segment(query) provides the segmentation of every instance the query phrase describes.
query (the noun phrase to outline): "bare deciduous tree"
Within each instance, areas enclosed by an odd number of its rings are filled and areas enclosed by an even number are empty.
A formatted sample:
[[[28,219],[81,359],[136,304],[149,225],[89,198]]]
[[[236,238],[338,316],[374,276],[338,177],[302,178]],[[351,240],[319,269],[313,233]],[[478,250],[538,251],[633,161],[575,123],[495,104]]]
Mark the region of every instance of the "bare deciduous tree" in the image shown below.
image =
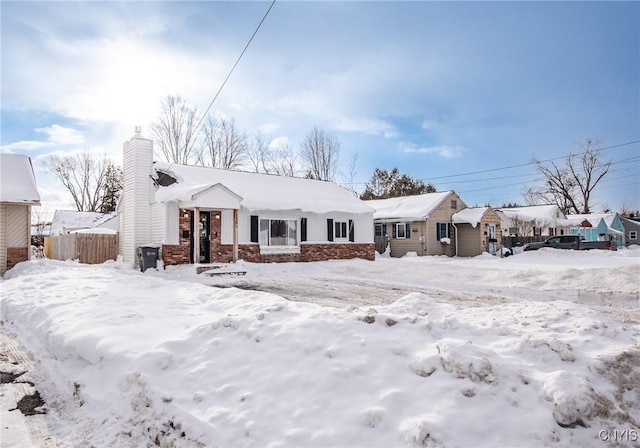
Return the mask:
[[[285,141],[276,143],[275,141],[261,133],[257,133],[249,146],[248,154],[251,164],[252,169],[256,172],[286,176],[296,176],[298,172],[298,163],[297,158],[290,143]]]
[[[113,169],[113,163],[107,159],[106,155],[96,156],[87,150],[75,157],[66,157],[52,156],[45,162],[45,166],[59,179],[70,194],[78,211],[99,211],[104,196],[108,170]]]
[[[48,215],[49,215],[48,208],[41,206],[37,207],[33,207],[31,214],[31,221],[34,232],[36,237],[41,238],[45,235],[46,227],[51,225],[51,220]]]
[[[253,171],[257,173],[270,173],[270,163],[269,138],[260,132],[257,132],[249,144],[247,154]]]
[[[565,166],[560,166],[552,162],[548,165],[534,159],[538,172],[544,177],[544,185],[525,189],[524,194],[528,203],[538,203],[557,204],[564,213],[586,214],[591,212],[591,195],[594,189],[609,171],[611,161],[602,163],[599,159],[600,151],[598,140],[587,139],[581,144],[582,152],[578,154],[569,154],[565,161]]]
[[[355,177],[356,179],[356,166],[359,155],[358,153],[354,153],[350,159],[349,170],[347,174],[343,175],[344,179],[341,185],[356,196],[359,196],[356,186]]]
[[[328,181],[334,181],[337,174],[337,170],[340,154],[340,142],[335,134],[315,127],[306,137],[301,144],[299,153],[309,178]]]
[[[273,173],[283,176],[288,176],[292,177],[297,175],[298,171],[298,165],[296,156],[290,143],[286,142],[270,149],[270,164]]]
[[[186,101],[179,96],[166,96],[161,101],[160,113],[158,119],[150,125],[153,137],[159,147],[159,157],[163,157],[168,162],[183,164],[187,164],[197,158],[197,148],[195,147],[197,140],[196,117],[196,109],[187,104]]]
[[[209,116],[205,122],[202,131],[203,137],[204,148],[208,158],[207,163],[214,168],[227,169],[236,169],[243,165],[247,156],[249,149],[247,134],[237,128],[234,120],[228,120],[224,118],[216,120]]]

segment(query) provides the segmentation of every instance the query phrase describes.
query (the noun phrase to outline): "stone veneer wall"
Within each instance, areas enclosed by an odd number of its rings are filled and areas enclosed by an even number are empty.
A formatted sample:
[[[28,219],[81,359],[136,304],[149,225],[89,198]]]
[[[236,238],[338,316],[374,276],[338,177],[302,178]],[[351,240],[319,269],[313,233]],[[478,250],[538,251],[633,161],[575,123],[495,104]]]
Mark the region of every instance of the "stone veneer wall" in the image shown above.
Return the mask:
[[[29,247],[7,247],[6,266],[6,270],[13,268],[17,264],[21,262],[29,260]]]
[[[183,210],[179,210],[179,245],[162,245],[161,254],[164,265],[169,265],[186,264],[190,263],[190,237],[183,238],[183,231],[187,231],[187,236],[190,231],[190,217],[188,213],[184,216]]]

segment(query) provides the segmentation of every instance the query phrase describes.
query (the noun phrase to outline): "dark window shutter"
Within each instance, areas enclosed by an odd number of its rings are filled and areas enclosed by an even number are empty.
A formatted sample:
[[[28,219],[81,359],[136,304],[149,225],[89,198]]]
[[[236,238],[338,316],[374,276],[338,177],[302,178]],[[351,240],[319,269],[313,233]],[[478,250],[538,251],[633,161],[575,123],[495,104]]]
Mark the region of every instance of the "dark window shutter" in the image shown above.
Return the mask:
[[[382,224],[382,232],[383,236],[386,236],[387,234],[387,224]]]
[[[409,239],[410,237],[410,226],[407,222],[405,225],[405,238]]]
[[[333,219],[327,219],[327,240],[330,241],[334,241],[334,235],[333,230],[334,232],[333,225]]]
[[[301,217],[301,237],[300,237],[303,242],[307,241],[307,218],[303,217],[302,219]]]
[[[354,242],[355,241],[354,234],[354,224],[353,220],[348,220],[349,232],[349,240],[350,242]]]
[[[437,237],[437,239],[439,242],[441,238],[440,223],[436,223],[437,232],[436,230]]]
[[[394,223],[392,226],[392,238],[395,239],[397,238],[397,227]]]
[[[259,241],[259,223],[258,216],[256,215],[251,215],[250,220],[251,218],[251,234],[250,241],[256,243]]]

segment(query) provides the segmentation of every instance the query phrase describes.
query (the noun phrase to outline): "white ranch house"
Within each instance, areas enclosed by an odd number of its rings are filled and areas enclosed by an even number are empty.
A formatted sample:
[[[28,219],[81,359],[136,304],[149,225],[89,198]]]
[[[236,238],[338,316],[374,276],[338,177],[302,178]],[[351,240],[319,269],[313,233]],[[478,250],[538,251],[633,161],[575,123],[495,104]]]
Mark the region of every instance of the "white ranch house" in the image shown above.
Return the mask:
[[[570,224],[565,215],[557,205],[536,205],[528,206],[496,209],[501,219],[502,236],[536,237],[562,235],[569,233]]]
[[[350,258],[374,259],[373,226],[373,209],[344,189],[334,183],[306,179],[165,163],[153,161],[153,142],[142,136],[138,127],[134,136],[124,144],[124,191],[118,206],[120,218],[120,250],[124,261],[137,262],[137,248],[143,246],[156,246],[161,248],[161,256],[165,265],[191,263],[231,262],[239,259],[255,262],[290,261],[313,261]]]

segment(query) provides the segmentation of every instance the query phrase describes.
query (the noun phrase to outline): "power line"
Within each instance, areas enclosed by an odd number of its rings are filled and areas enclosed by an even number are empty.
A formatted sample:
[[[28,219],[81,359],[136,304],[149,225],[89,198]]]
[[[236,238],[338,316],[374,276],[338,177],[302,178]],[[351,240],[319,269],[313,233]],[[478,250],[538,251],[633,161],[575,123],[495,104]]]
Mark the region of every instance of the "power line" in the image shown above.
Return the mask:
[[[246,51],[268,15],[277,0],[273,0],[250,38],[239,56],[234,64],[220,87],[214,97],[205,111],[198,122],[194,129],[194,133],[196,133],[206,115],[207,115],[212,106],[226,84],[231,75],[240,61]]]
[[[543,163],[558,160],[565,159],[569,156],[564,156],[538,161],[532,161],[527,163],[521,164],[498,168],[496,168],[466,173],[435,177],[425,178],[419,180],[428,181],[454,177],[460,177],[475,174],[479,174],[504,170],[527,166],[534,165],[538,163]],[[599,149],[595,152],[599,152],[621,147],[626,146],[637,143],[640,143],[640,140],[636,140]],[[587,153],[587,151],[576,153],[571,153],[568,155],[581,155]]]
[[[565,159],[569,156],[567,155],[539,161],[533,161],[521,164],[472,172],[463,173],[443,176],[423,178],[418,178],[416,179],[429,182],[435,180],[466,176],[476,174],[480,174],[523,167],[534,165],[538,163],[542,163],[564,159]],[[614,145],[599,149],[595,152],[599,152],[626,146],[637,143],[640,143],[640,140],[636,140],[628,142]],[[612,162],[611,164],[617,164],[634,162],[640,160],[640,156],[635,156],[630,158]],[[494,179],[507,178],[502,176],[495,178],[488,178],[480,179],[477,181],[482,181]],[[570,153],[569,155],[579,156],[586,153],[588,151],[584,151],[579,153]],[[366,185],[368,181],[364,182],[353,182],[354,185]],[[519,176],[529,176],[534,174],[522,174]],[[456,183],[461,182],[472,182],[470,181],[456,181]],[[603,166],[606,164],[602,164],[598,166]]]

